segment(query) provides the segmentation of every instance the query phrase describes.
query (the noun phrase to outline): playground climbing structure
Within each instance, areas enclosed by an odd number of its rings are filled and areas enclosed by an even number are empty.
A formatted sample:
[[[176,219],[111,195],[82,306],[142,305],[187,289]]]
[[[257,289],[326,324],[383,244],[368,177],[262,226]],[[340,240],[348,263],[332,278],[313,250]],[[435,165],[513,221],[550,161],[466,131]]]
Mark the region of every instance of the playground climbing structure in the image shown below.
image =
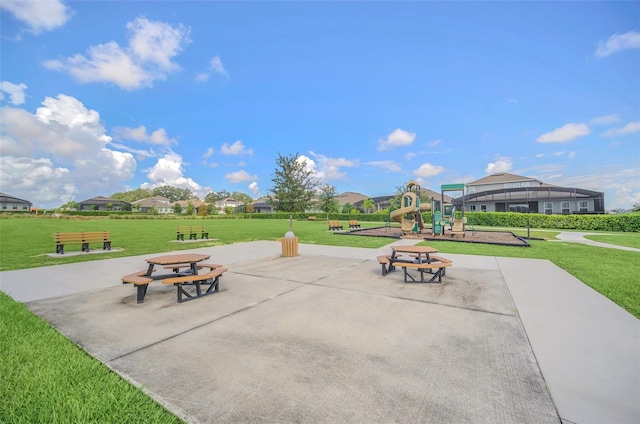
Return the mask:
[[[390,212],[390,219],[396,222],[400,222],[403,234],[406,235],[414,233],[419,233],[425,228],[422,216],[422,212],[430,212],[432,209],[432,202],[422,202],[420,198],[420,186],[412,180],[407,183],[406,189],[401,198],[401,204],[399,208]]]

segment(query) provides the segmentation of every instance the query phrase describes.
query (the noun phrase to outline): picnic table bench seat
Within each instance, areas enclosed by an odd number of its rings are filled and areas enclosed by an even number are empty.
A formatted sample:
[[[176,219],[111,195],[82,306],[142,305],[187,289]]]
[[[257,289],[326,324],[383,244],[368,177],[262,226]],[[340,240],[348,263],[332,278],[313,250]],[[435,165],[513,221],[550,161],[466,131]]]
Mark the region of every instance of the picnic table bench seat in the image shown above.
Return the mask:
[[[349,228],[360,228],[361,226],[357,220],[349,220]]]
[[[182,275],[175,277],[166,278],[162,280],[163,284],[172,284],[176,286],[177,290],[177,302],[180,303],[215,293],[219,291],[219,277],[228,270],[222,267],[218,267],[205,274],[194,275],[190,274]],[[195,293],[190,293],[185,290],[185,286],[195,286]],[[208,288],[203,293],[201,285],[208,285]]]
[[[444,274],[446,268],[453,265],[452,261],[445,262],[438,261],[424,262],[419,263],[413,262],[393,262],[392,267],[402,267],[404,272],[404,278],[405,284],[409,279],[414,282],[435,282],[436,278],[440,284],[442,281],[442,277]],[[416,280],[412,275],[408,273],[408,268],[417,269],[420,273],[420,281]],[[433,275],[428,281],[425,281],[424,274],[426,272],[427,272]]]
[[[145,270],[139,271],[126,275],[121,278],[123,284],[132,284],[136,286],[137,292],[137,303],[143,303],[144,298],[147,290],[148,284],[155,280],[151,279],[153,278],[146,277],[147,271],[145,268]]]
[[[329,230],[333,231],[336,230],[343,230],[343,226],[341,225],[339,221],[335,220],[331,220],[330,222],[329,220]]]
[[[208,238],[208,232],[205,227],[206,226],[200,225],[193,225],[191,226],[177,226],[177,240],[184,240],[185,233],[189,235],[189,240],[196,240],[199,234],[202,240]]]
[[[315,216],[310,216],[306,219],[309,221],[316,221],[317,219],[317,217]]]
[[[68,244],[81,244],[81,248],[83,252],[89,252],[89,243],[102,243],[103,250],[111,250],[111,238],[108,231],[97,231],[93,232],[57,232],[54,237],[56,245],[56,254],[64,254],[64,246]]]

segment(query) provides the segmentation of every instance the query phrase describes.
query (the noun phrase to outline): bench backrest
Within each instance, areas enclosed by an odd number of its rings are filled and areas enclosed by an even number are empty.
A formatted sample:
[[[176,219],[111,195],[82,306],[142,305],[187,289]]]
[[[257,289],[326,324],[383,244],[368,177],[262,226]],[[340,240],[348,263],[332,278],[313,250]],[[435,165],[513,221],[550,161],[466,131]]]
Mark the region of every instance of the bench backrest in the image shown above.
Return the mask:
[[[204,231],[205,229],[206,228],[202,225],[198,226],[177,226],[177,232],[179,233],[196,231]]]
[[[110,241],[110,236],[108,231],[100,231],[98,232],[69,232],[61,233],[59,232],[55,234],[55,239],[56,243],[73,242]]]

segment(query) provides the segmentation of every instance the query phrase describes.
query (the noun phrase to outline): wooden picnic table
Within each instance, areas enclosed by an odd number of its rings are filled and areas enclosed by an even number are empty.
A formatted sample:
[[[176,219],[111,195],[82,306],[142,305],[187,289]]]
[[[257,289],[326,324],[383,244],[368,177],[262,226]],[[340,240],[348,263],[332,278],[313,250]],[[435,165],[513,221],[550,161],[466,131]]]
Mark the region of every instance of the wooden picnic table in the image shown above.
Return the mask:
[[[453,264],[450,260],[431,255],[438,252],[435,248],[428,246],[417,246],[410,245],[406,246],[391,246],[392,250],[392,255],[384,255],[377,258],[382,267],[382,274],[383,276],[395,270],[396,267],[402,267],[404,272],[404,279],[405,283],[410,280],[416,282],[441,282],[447,268]],[[408,273],[408,269],[414,269],[420,272],[420,278],[418,281]],[[432,274],[432,278],[427,281],[424,277],[424,272]],[[408,254],[409,258],[402,257],[402,254]]]
[[[397,245],[399,246],[391,246],[392,252],[390,260],[392,265],[393,262],[405,262],[430,263],[431,260],[430,255],[438,252],[438,250],[432,247],[428,246],[407,245],[403,246]],[[416,256],[411,259],[402,259],[398,258],[399,254],[403,254],[403,253]],[[393,270],[393,266],[391,269]]]
[[[152,274],[156,265],[160,265],[164,266],[186,264],[190,264],[190,271],[192,275],[198,275],[198,262],[200,262],[210,258],[210,255],[207,255],[195,253],[185,253],[183,254],[175,254],[167,255],[146,259],[146,262],[149,264],[146,276],[150,278],[159,279],[165,277],[161,275],[154,278]]]

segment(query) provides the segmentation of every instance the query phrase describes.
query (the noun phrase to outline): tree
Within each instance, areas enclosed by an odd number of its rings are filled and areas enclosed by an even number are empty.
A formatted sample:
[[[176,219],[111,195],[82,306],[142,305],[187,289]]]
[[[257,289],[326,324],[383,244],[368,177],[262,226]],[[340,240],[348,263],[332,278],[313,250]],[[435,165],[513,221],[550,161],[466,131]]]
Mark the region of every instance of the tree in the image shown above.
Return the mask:
[[[239,201],[243,204],[245,205],[250,203],[253,202],[253,198],[247,194],[245,193],[235,191],[229,196],[232,198]]]
[[[157,187],[153,189],[152,194],[154,196],[162,196],[168,199],[172,202],[183,200],[189,200],[193,198],[193,194],[190,189],[182,189],[169,186],[165,185],[166,186]]]
[[[327,184],[323,184],[320,188],[318,196],[319,198],[318,204],[318,208],[325,213],[338,212],[339,208],[339,203],[337,197],[336,190],[334,186]]]
[[[368,213],[370,213],[371,210],[375,208],[375,203],[372,198],[371,200],[370,198],[363,201],[363,209]]]
[[[292,229],[294,212],[303,212],[309,208],[315,195],[315,190],[319,183],[312,177],[313,173],[300,158],[298,154],[285,156],[278,153],[278,157],[276,162],[277,167],[272,178],[273,186],[269,191],[268,200],[271,205],[273,205],[276,211],[285,212],[289,212],[290,220],[290,229]]]
[[[189,215],[194,215],[196,209],[192,202],[190,201],[189,200],[186,210],[186,214]]]
[[[222,190],[218,192],[210,191],[205,197],[204,201],[207,203],[212,204],[229,197],[231,196],[229,192],[225,190]]]
[[[635,212],[640,212],[640,202],[636,203],[632,206],[632,211]]]
[[[175,203],[173,207],[173,212],[176,214],[181,214],[182,212],[182,207],[179,203]]]
[[[130,203],[134,202],[138,200],[144,199],[152,196],[151,191],[146,189],[138,188],[138,189],[115,193],[108,197],[111,199],[124,201]]]
[[[349,203],[346,203],[342,206],[341,213],[350,213],[353,208],[354,208],[353,204]]]

